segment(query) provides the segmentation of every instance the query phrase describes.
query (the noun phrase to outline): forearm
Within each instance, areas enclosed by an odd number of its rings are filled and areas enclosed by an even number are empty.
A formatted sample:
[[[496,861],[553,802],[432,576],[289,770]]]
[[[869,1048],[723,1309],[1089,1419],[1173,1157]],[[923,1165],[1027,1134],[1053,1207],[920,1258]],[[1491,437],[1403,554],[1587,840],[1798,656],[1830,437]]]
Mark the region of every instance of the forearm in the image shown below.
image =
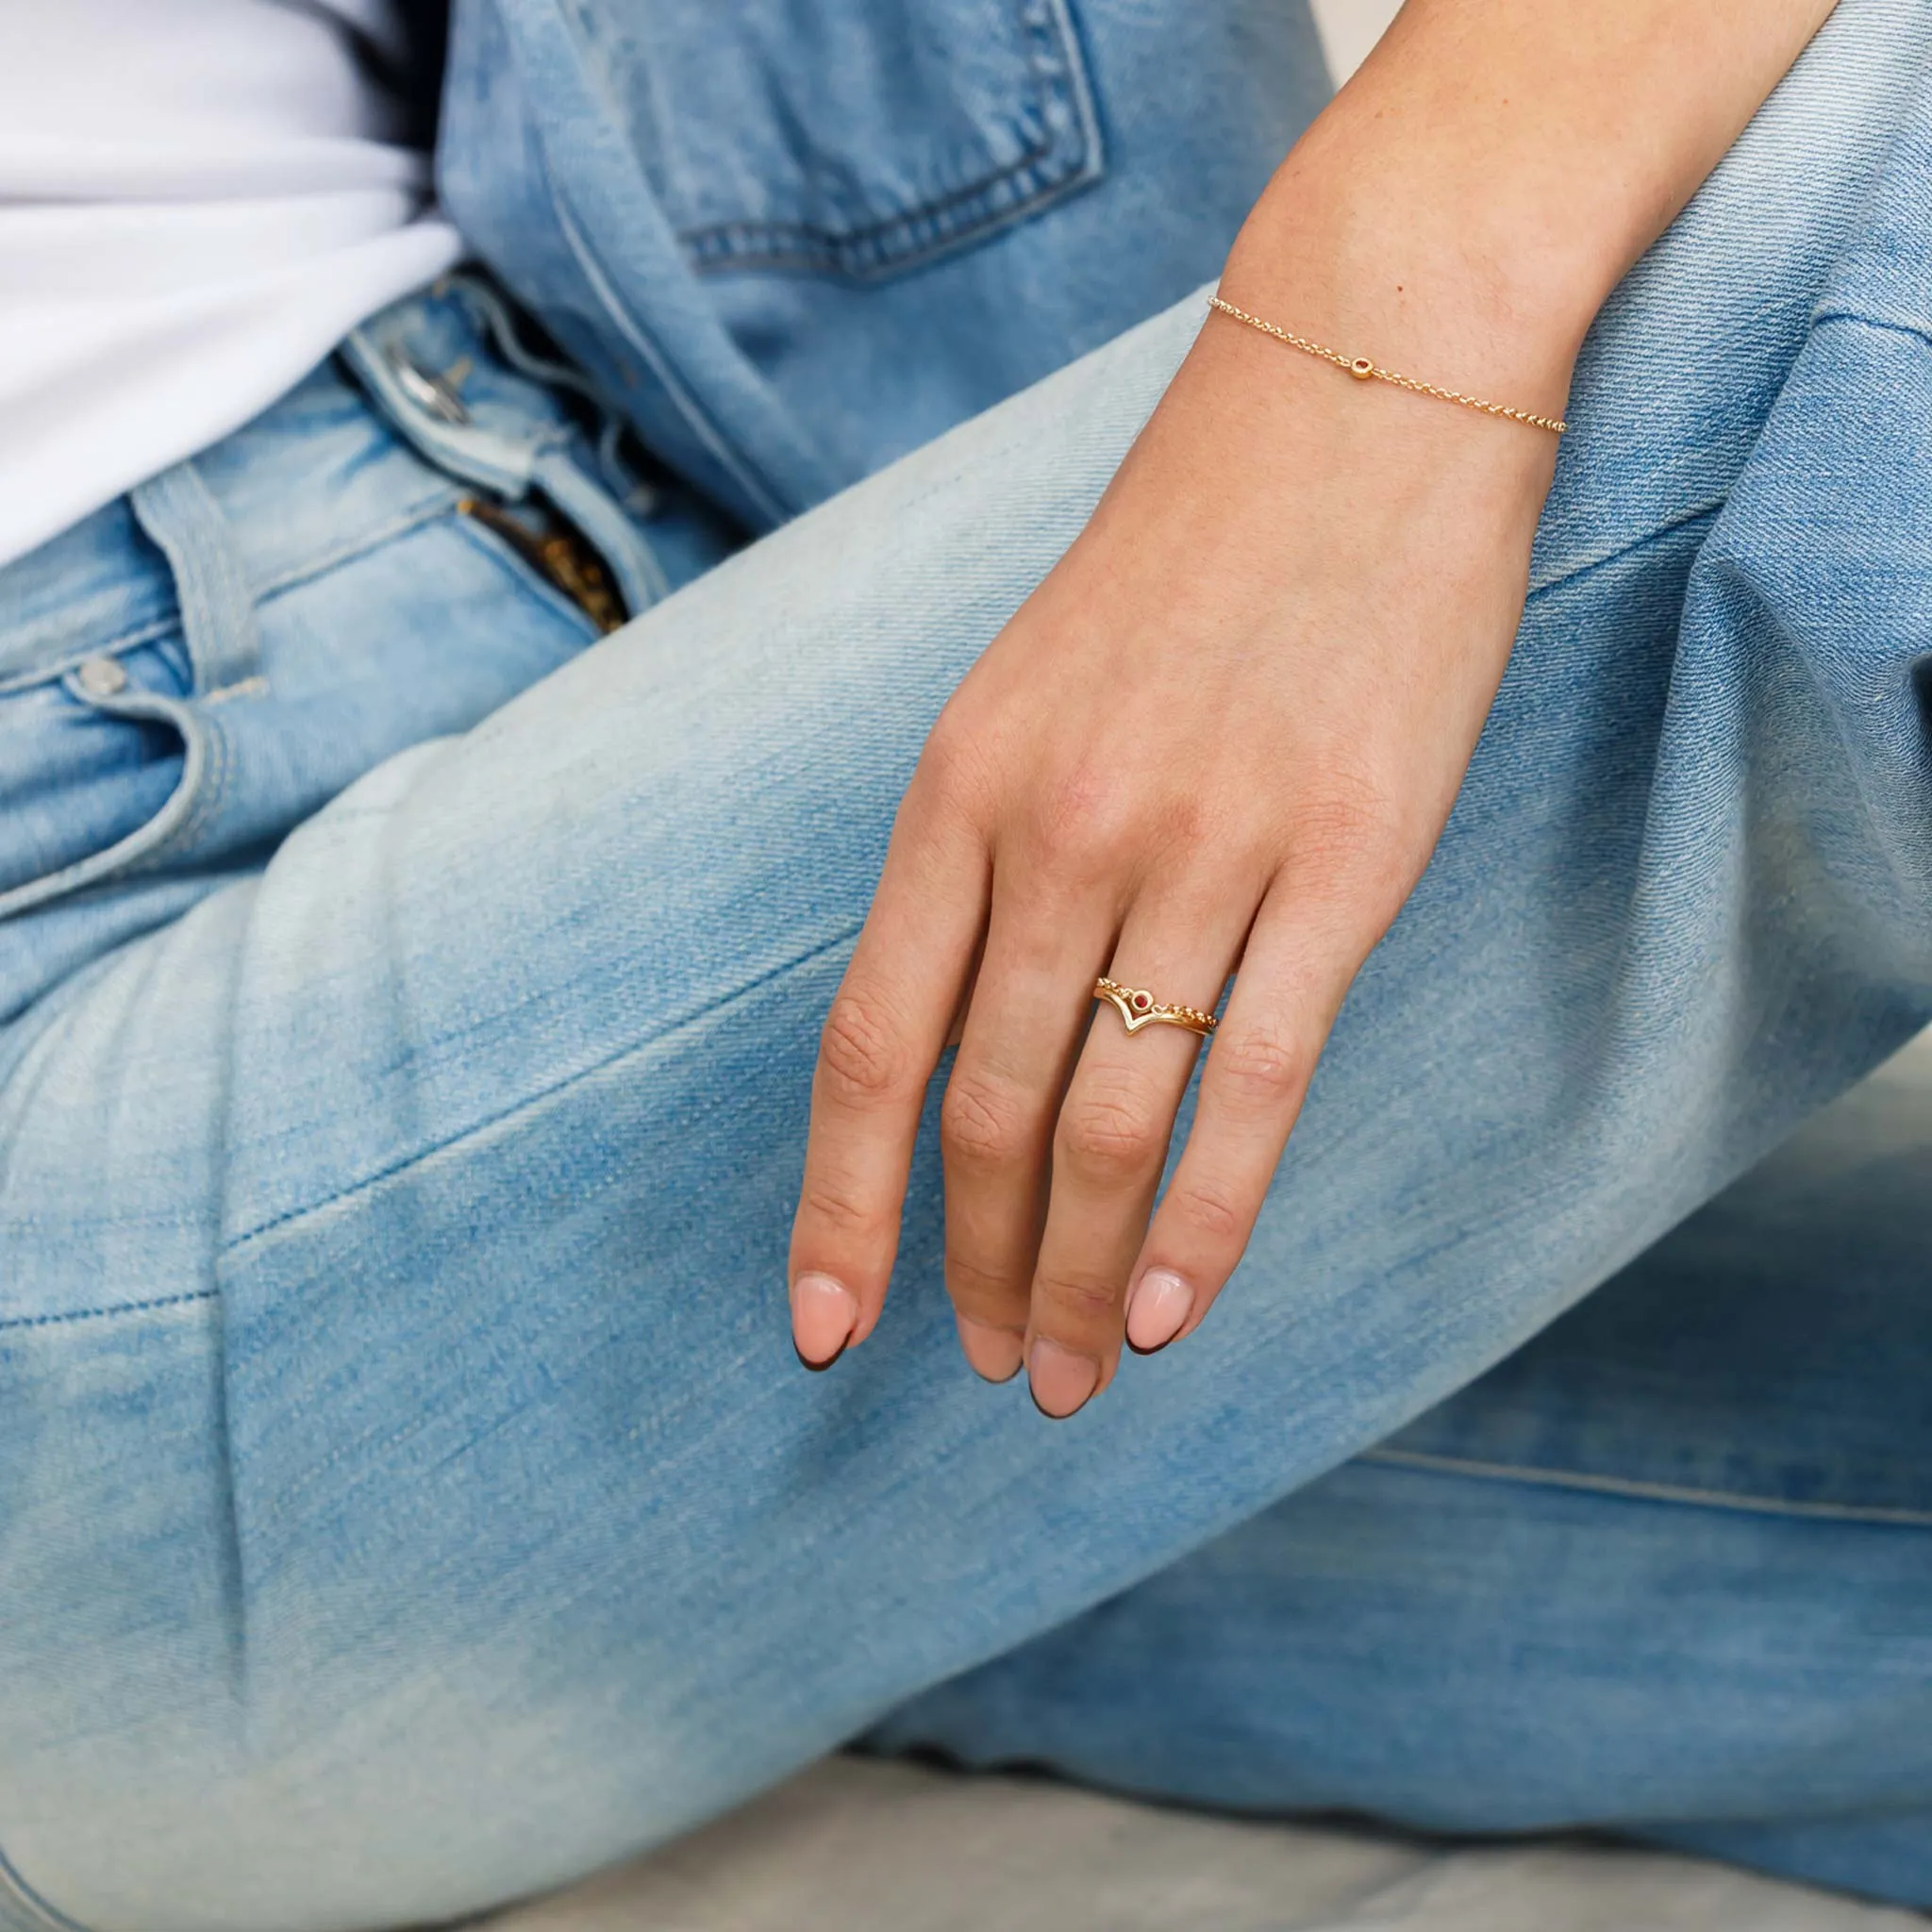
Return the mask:
[[[1694,192],[1831,10],[1832,0],[1410,0],[1382,42],[1285,161],[1236,242],[1224,284],[1231,297],[1299,330],[1433,379],[1499,393],[1522,407],[1559,411],[1574,355],[1591,318],[1621,276]]]

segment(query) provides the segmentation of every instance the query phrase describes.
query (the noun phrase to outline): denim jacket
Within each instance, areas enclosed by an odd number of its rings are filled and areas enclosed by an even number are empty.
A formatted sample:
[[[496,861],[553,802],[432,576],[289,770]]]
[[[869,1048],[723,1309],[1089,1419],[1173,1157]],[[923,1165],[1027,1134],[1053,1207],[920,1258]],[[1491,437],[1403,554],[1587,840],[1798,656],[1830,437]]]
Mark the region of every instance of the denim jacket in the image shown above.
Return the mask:
[[[438,159],[441,195],[473,244],[624,406],[655,451],[755,531],[767,528],[1164,307],[1216,274],[1239,223],[1329,89],[1307,8],[1273,0],[456,0]]]

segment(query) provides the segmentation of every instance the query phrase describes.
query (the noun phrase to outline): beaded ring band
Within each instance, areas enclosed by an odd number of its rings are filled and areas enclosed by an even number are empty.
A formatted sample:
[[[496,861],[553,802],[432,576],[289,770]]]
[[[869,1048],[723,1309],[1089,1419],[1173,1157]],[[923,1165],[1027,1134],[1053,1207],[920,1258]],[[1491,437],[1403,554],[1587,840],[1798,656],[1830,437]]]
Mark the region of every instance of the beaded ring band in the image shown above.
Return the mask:
[[[1148,990],[1131,988],[1104,975],[1095,981],[1092,998],[1108,1002],[1119,1011],[1130,1035],[1150,1024],[1162,1024],[1177,1026],[1205,1037],[1214,1032],[1217,1023],[1213,1013],[1183,1005],[1159,1003]]]

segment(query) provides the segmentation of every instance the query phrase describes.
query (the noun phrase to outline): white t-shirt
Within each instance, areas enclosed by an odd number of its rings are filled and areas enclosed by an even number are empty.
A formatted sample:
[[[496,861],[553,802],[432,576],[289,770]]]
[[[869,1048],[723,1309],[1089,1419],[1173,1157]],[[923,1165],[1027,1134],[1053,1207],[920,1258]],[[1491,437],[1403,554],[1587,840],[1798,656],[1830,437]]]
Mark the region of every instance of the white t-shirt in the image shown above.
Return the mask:
[[[358,58],[358,34],[380,45],[395,25],[382,0],[0,0],[0,566],[24,554],[144,478],[222,438],[288,391],[358,321],[451,267],[460,252],[456,232],[428,207],[427,158],[399,143],[397,111]]]

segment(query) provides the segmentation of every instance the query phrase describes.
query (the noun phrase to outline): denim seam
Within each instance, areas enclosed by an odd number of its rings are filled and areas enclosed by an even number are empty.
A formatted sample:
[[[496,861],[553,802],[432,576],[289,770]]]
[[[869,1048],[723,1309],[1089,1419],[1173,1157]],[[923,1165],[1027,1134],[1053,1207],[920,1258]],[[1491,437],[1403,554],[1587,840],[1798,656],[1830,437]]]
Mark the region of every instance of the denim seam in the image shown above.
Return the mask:
[[[209,696],[183,701],[203,731],[208,761],[186,814],[159,839],[134,854],[104,877],[143,877],[193,852],[199,839],[227,801],[235,767],[232,743],[221,721],[207,716]],[[457,499],[453,489],[441,490],[373,532],[311,562],[300,574],[291,573],[251,594],[256,608],[301,582],[354,561],[398,538],[451,513]],[[212,695],[215,700],[241,694],[244,687],[232,687]],[[566,601],[562,608],[577,615]]]
[[[258,604],[263,603],[353,561],[451,512],[463,492],[453,480],[440,480],[432,491],[382,524],[344,542],[320,552],[265,580],[255,591]]]
[[[75,645],[68,656],[44,666],[0,680],[0,698],[22,694],[57,683],[92,657],[124,655],[157,641],[178,630],[178,617],[171,610],[167,615],[142,623],[125,631],[113,633],[107,638]]]
[[[283,569],[254,587],[258,606],[368,554],[450,512],[462,491],[454,482],[441,481],[431,492],[382,523]],[[42,667],[0,678],[0,699],[22,694],[54,684],[92,658],[127,654],[179,631],[178,614],[171,608],[167,614],[74,645],[67,655]]]
[[[672,359],[624,297],[573,213],[550,170],[547,155],[543,157],[545,178],[564,238],[590,291],[617,324],[623,336],[641,356],[677,412],[704,448],[774,526],[787,522],[798,509],[770,477],[724,433],[700,399],[690,389]]]
[[[1051,142],[1027,150],[1017,160],[976,180],[896,215],[842,232],[808,223],[758,221],[741,218],[679,233],[678,241],[704,255],[700,267],[713,271],[828,261],[851,254],[869,254],[896,262],[908,258],[886,255],[891,235],[923,222],[930,222],[947,242],[971,230],[974,217],[956,220],[949,211],[1034,170],[1052,155]],[[1041,191],[1024,190],[1027,201]]]
[[[28,1884],[4,1848],[0,1844],[0,1907],[10,1904],[25,1914],[36,1932],[88,1932],[88,1928],[58,1911]]]
[[[590,237],[599,225],[593,219],[588,231],[580,222],[551,153],[549,141],[540,133],[535,143],[535,165],[571,260],[589,298],[615,325],[625,342],[641,356],[673,408],[704,451],[770,526],[782,524],[797,508],[760,465],[748,457],[685,381],[675,363],[642,318],[619,292],[619,288]],[[547,28],[567,42],[568,65],[590,96],[581,106],[600,125],[610,119],[608,96],[591,84],[580,36],[560,17]],[[656,206],[626,141],[621,141],[630,166],[623,170],[625,184]],[[615,359],[625,390],[635,390],[638,384],[620,355]],[[666,235],[675,252],[675,239],[666,226]],[[523,30],[506,25],[512,37]]]
[[[1078,176],[1075,169],[1046,173],[1054,143],[1048,142],[1004,169],[905,213],[841,235],[805,224],[735,222],[680,233],[677,239],[691,254],[695,268],[702,274],[790,270],[842,274],[860,280],[911,269],[985,228],[1024,216]],[[1003,186],[1035,175],[1033,184],[1019,186],[1014,199],[998,208],[987,205]],[[928,225],[933,238],[923,243],[896,239]]]
[[[1932,325],[1921,325],[1876,318],[1852,309],[1826,308],[1815,312],[1813,319],[1814,326],[1834,323],[1849,324],[1882,333],[1901,336],[1926,345],[1932,345]]]
[[[151,855],[166,850],[183,825],[194,818],[199,798],[217,757],[219,733],[210,728],[192,701],[137,691],[118,698],[93,697],[79,689],[71,676],[62,683],[73,700],[111,720],[159,724],[175,732],[182,744],[182,770],[166,800],[141,825],[101,849],[0,893],[0,922],[130,876],[140,877]]]
[[[1932,1511],[1846,1504],[1818,1503],[1528,1465],[1495,1462],[1384,1447],[1363,1451],[1356,1460],[1411,1471],[1603,1494],[1633,1501],[1651,1502],[1796,1519],[1884,1526],[1932,1529]]]
[[[15,1331],[107,1319],[184,1306],[218,1298],[218,1291],[210,1289],[188,1291],[125,1304],[30,1316],[0,1317],[0,1334]]]
[[[342,1186],[319,1200],[279,1213],[220,1242],[219,1254],[229,1257],[268,1234],[327,1210],[534,1109],[640,1055],[648,1052],[771,984],[854,941],[862,925],[855,923],[815,946],[758,975],[731,991],[675,1020],[660,1030],[627,1044],[444,1138]]]
[[[142,877],[193,851],[195,842],[227,799],[234,765],[232,743],[221,722],[207,715],[209,705],[234,697],[265,693],[268,681],[259,677],[185,702],[204,732],[208,761],[188,813],[163,838],[132,857],[111,875]],[[276,577],[252,594],[257,608],[300,584],[354,562],[391,541],[451,513],[456,498],[454,491],[441,491],[381,526]]]
[[[1598,555],[1588,557],[1565,567],[1554,576],[1533,583],[1525,595],[1525,608],[1546,595],[1572,585],[1583,577],[1619,562],[1643,549],[1699,522],[1715,517],[1724,510],[1728,497],[1721,495],[1690,508]]]
[[[206,718],[201,706],[194,706],[198,722],[205,732],[209,750],[208,761],[197,794],[183,819],[145,851],[135,856],[124,870],[124,875],[138,877],[161,868],[169,859],[192,854],[199,838],[227,798],[234,761],[230,739],[221,721]]]

